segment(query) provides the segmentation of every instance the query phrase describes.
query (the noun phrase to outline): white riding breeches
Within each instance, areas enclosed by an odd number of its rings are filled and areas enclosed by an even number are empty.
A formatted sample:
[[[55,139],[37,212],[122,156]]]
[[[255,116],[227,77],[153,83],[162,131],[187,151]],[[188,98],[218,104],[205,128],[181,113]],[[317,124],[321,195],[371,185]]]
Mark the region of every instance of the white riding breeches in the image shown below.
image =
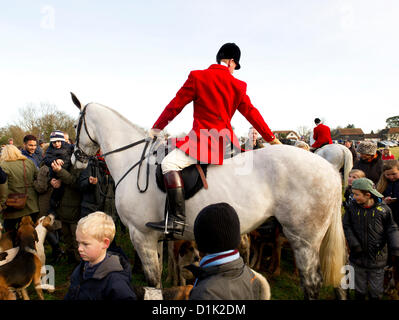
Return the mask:
[[[168,172],[173,171],[180,171],[189,166],[197,163],[197,159],[193,158],[189,156],[183,151],[177,148],[173,150],[167,155],[165,157],[162,161],[161,164],[162,173],[165,174]]]

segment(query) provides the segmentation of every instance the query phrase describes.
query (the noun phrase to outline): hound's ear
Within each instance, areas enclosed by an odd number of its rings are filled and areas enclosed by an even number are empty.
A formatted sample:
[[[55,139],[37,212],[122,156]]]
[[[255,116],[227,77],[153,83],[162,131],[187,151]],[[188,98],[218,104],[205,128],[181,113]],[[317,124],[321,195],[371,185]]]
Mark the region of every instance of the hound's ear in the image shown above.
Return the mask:
[[[77,97],[76,97],[74,93],[70,92],[72,99],[73,103],[79,108],[80,111],[81,109],[81,104]]]

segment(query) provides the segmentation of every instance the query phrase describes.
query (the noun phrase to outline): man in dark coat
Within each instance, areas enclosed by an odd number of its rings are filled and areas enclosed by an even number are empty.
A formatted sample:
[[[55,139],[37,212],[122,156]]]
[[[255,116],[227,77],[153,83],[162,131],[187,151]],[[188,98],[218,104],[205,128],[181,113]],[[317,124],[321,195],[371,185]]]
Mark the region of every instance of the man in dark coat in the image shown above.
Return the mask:
[[[360,154],[359,160],[354,164],[353,169],[360,169],[365,173],[367,178],[371,180],[376,184],[377,184],[380,178],[383,171],[383,162],[381,152],[377,150],[377,146],[374,142],[368,141],[362,141],[358,146],[357,150]]]
[[[43,160],[43,156],[42,155],[38,149],[39,148],[37,144],[37,138],[33,135],[26,135],[23,139],[23,144],[24,142],[23,148],[21,151],[23,155],[25,155],[28,159],[32,160],[36,167],[39,168],[39,166],[42,160]]]
[[[102,211],[113,217],[114,221],[117,217],[114,198],[114,188],[115,186],[114,181],[108,169],[104,159],[98,152],[95,159],[90,159],[87,167],[81,173],[79,179],[79,187],[82,192],[81,213],[81,217],[84,217],[93,212],[98,211]]]

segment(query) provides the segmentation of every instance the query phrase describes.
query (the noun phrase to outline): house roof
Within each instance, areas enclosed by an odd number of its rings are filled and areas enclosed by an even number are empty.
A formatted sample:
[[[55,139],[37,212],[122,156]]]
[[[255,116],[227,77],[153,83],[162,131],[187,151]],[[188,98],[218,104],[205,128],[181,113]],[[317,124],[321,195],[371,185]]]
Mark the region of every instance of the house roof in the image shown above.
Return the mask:
[[[399,133],[399,127],[391,127],[393,128],[389,128],[388,133],[388,134],[392,134]]]
[[[281,134],[285,135],[294,134],[299,140],[300,136],[293,130],[276,130],[278,131],[273,131],[272,130],[273,134],[277,136]]]
[[[363,135],[364,133],[362,129],[360,128],[341,128],[337,130],[340,135]]]
[[[275,134],[285,134],[294,133],[295,135],[299,135],[293,130],[279,130],[275,131],[271,131]]]

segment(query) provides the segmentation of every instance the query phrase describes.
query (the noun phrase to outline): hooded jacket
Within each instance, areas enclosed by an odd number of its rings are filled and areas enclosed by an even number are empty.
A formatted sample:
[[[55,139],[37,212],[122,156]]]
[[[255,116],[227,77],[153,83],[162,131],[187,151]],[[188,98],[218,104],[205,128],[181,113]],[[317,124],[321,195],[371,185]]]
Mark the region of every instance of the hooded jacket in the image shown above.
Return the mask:
[[[352,200],[346,209],[343,219],[343,226],[346,238],[350,251],[349,260],[353,263],[360,267],[372,269],[383,268],[387,265],[388,255],[387,243],[392,256],[399,256],[399,232],[398,225],[394,222],[390,208],[384,202],[377,203],[370,208],[365,208],[357,204],[355,200]]]
[[[92,275],[90,275],[86,278],[83,274],[86,263],[82,261],[74,271],[71,276],[71,283],[68,291],[64,299],[67,300],[136,300],[136,296],[130,284],[131,278],[131,267],[128,261],[120,255],[114,252],[108,251],[105,259],[101,262]]]
[[[190,294],[190,300],[260,300],[261,285],[256,279],[255,275],[248,266],[244,264],[243,260],[241,257],[233,261],[221,265],[209,267],[202,267],[190,269],[197,278],[197,282]]]

